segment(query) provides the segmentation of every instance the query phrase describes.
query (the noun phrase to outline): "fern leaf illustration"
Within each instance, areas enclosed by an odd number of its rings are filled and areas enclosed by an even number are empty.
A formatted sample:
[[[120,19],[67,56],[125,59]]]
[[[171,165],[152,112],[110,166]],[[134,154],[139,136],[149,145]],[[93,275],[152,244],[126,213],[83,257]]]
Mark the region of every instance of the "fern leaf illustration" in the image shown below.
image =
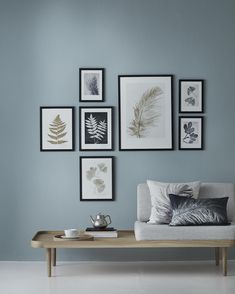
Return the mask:
[[[59,114],[55,117],[55,118],[52,123],[49,124],[50,127],[49,128],[50,133],[48,133],[48,136],[53,140],[48,140],[49,143],[54,144],[62,144],[68,141],[64,140],[59,140],[66,136],[67,132],[64,132],[64,131],[66,127],[66,123],[62,121]]]
[[[94,139],[94,142],[95,144],[99,143],[100,140],[101,142],[106,132],[107,127],[107,123],[104,121],[99,121],[99,123],[97,123],[97,119],[91,114],[90,114],[89,118],[85,120],[85,124],[87,129],[88,134],[89,134],[91,139]]]
[[[139,101],[133,108],[133,116],[134,116],[128,128],[128,131],[131,136],[139,138],[146,136],[148,131],[151,127],[155,126],[157,121],[161,115],[159,111],[157,111],[159,101],[160,97],[157,96],[159,96],[163,93],[162,89],[159,87],[153,87],[144,92]]]

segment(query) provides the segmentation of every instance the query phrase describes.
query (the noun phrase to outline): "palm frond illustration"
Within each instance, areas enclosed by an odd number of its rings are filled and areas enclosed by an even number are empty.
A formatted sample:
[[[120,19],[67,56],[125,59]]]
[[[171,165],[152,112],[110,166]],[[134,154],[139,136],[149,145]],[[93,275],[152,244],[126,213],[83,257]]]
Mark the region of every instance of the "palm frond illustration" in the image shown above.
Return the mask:
[[[161,115],[161,113],[156,109],[159,108],[159,101],[160,97],[159,97],[163,92],[161,88],[159,87],[153,87],[144,92],[139,101],[133,108],[134,113],[134,117],[130,123],[128,130],[129,134],[132,136],[139,138],[146,136],[148,132],[149,128],[150,128],[156,125],[157,121]]]
[[[68,142],[62,138],[66,137],[67,132],[64,132],[64,131],[66,127],[66,123],[62,121],[59,114],[55,117],[55,118],[51,124],[49,124],[50,128],[49,126],[50,133],[48,133],[48,136],[52,139],[47,141],[50,143],[53,144],[62,144],[66,142]]]
[[[94,144],[99,144],[102,140],[106,134],[107,130],[107,122],[106,124],[105,120],[101,121],[98,122],[96,118],[91,113],[89,117],[85,121],[85,125],[87,129],[88,135],[89,133],[90,138],[94,140]]]

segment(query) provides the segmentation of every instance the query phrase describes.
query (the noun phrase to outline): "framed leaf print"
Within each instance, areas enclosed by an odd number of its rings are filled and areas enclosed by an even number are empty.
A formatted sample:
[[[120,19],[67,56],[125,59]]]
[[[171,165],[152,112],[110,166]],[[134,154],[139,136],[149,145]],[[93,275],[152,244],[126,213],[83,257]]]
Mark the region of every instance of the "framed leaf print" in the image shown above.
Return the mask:
[[[103,157],[80,157],[80,201],[114,201],[114,182],[113,184],[114,178],[113,174],[114,157]]]
[[[94,150],[98,151],[111,150],[113,149],[113,134],[112,130],[113,112],[113,107],[80,107],[80,117],[79,115],[80,121],[80,150],[86,151],[90,151]]]
[[[40,107],[40,151],[74,151],[75,147],[74,146],[74,107]]]
[[[79,101],[82,102],[100,102],[104,101],[104,68],[80,68],[79,71],[80,92],[80,96]]]
[[[192,117],[179,117],[179,150],[203,150],[204,146],[203,145],[203,117],[199,116],[197,116]]]
[[[194,113],[202,113],[203,111],[203,80],[179,80],[179,109],[181,113],[193,112]]]
[[[171,150],[173,149],[172,118],[172,85],[173,75],[138,75],[134,76],[127,75],[118,77],[119,81],[119,150]]]

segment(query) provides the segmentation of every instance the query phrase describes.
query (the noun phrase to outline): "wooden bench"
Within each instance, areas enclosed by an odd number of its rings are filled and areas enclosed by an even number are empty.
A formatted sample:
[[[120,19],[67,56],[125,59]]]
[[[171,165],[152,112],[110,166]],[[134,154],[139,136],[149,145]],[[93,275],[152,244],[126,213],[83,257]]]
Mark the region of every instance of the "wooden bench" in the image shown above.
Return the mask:
[[[89,249],[106,248],[161,248],[173,247],[177,248],[188,247],[208,247],[215,248],[215,262],[218,266],[222,258],[222,265],[223,273],[226,277],[227,273],[227,248],[230,247],[235,246],[235,240],[171,240],[163,241],[165,240],[149,241],[136,241],[133,230],[122,230],[117,233],[119,234],[118,238],[96,238],[92,241],[55,241],[54,238],[55,235],[63,234],[63,231],[41,231],[37,232],[31,241],[31,246],[34,248],[45,248],[46,250],[47,269],[48,277],[51,277],[52,273],[52,266],[56,266],[56,249],[65,248],[85,248]]]

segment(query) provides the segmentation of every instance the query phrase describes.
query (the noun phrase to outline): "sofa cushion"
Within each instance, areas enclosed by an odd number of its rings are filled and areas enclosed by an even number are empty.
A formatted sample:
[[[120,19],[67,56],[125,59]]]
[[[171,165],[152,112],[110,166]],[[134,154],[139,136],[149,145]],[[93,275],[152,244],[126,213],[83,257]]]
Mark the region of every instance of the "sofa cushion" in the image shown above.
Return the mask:
[[[214,198],[196,199],[169,194],[171,205],[173,211],[172,213],[172,217],[171,221],[169,225],[172,226],[178,226],[207,225],[228,225],[226,205],[227,206],[228,197],[218,198]]]
[[[172,214],[172,210],[169,197],[169,194],[176,194],[182,196],[192,197],[197,198],[199,193],[200,185],[199,181],[195,182],[183,183],[167,183],[147,180],[147,184],[149,188],[150,192],[151,200],[151,212],[149,220],[149,223],[166,223],[168,224],[171,220]]]
[[[235,209],[234,196],[234,185],[231,183],[201,183],[201,186],[199,192],[199,199],[202,198],[214,198],[221,197],[221,195],[224,195],[229,197],[228,203],[227,207],[228,221],[233,221]],[[141,221],[146,222],[149,220],[151,212],[151,201],[150,192],[147,184],[146,183],[142,183],[138,185],[137,190],[137,220]]]
[[[179,226],[173,227],[166,224],[149,224],[145,222],[136,221],[134,227],[135,237],[137,241],[146,240],[222,240],[220,239],[227,240],[235,240],[235,223],[231,223],[231,225],[227,226],[193,226],[189,228],[188,226]]]

